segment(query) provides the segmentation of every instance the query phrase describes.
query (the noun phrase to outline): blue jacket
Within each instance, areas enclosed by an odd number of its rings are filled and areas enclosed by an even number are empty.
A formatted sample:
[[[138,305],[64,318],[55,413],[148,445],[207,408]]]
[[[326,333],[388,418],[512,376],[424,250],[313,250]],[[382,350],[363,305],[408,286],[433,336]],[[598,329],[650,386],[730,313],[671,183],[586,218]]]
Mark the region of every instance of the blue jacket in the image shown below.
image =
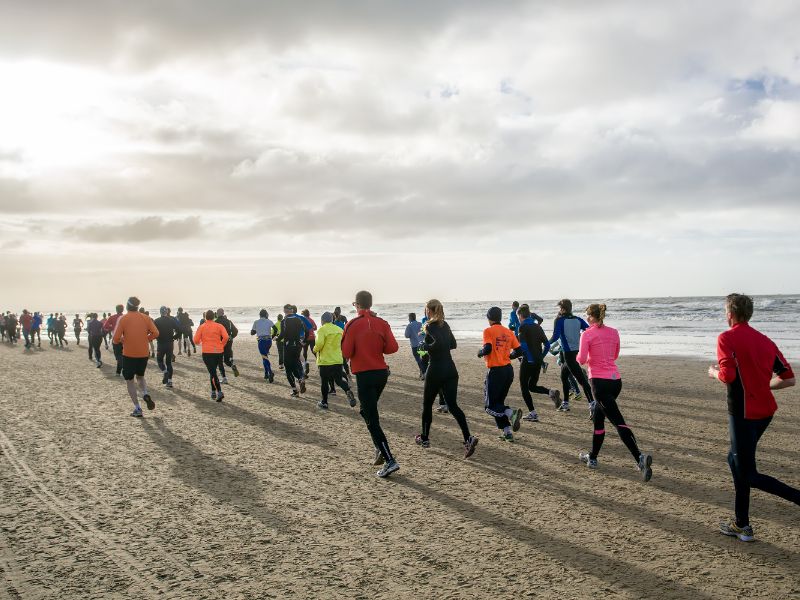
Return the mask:
[[[561,347],[564,352],[579,351],[580,338],[581,332],[589,328],[589,325],[582,319],[573,315],[558,316],[554,323],[554,331],[552,336],[549,340],[551,344],[555,341],[559,341]]]

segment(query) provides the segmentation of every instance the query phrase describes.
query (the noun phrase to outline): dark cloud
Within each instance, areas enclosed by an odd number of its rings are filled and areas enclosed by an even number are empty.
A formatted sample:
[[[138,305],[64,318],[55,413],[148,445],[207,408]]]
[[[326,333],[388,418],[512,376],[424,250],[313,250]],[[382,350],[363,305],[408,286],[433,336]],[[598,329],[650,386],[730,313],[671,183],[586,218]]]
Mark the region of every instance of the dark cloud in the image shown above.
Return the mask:
[[[121,223],[95,223],[83,226],[75,226],[64,229],[63,233],[70,237],[76,238],[82,241],[93,243],[128,243],[145,242],[159,240],[183,240],[201,235],[202,226],[199,217],[189,217],[182,219],[167,219],[157,216],[151,216]]]

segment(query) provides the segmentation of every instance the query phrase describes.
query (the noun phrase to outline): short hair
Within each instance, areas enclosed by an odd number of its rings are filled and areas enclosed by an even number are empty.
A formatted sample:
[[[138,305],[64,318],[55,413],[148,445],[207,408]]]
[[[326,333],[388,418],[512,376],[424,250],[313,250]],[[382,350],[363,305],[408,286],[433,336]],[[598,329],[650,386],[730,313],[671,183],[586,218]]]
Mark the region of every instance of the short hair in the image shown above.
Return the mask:
[[[355,297],[355,301],[358,306],[363,309],[368,309],[372,307],[373,299],[372,295],[369,291],[362,290],[357,293]]]
[[[266,318],[268,317],[268,313],[266,309],[261,309],[259,314],[261,318]]]
[[[515,301],[512,302],[512,307],[514,308],[518,308],[520,306],[519,302],[515,300]]]
[[[206,321],[213,321],[215,317],[215,312],[210,309],[206,311],[204,316]]]
[[[518,308],[517,313],[520,318],[524,320],[530,317],[530,310],[528,306],[529,305],[523,305]]]
[[[726,296],[726,310],[735,317],[738,322],[749,322],[753,314],[754,308],[752,298],[744,294],[733,293]]]
[[[562,314],[571,314],[573,309],[572,305],[572,301],[569,299],[561,299],[557,304],[561,310]]]
[[[412,312],[408,314],[408,317],[410,321],[415,321],[417,317],[416,318],[416,313]]]

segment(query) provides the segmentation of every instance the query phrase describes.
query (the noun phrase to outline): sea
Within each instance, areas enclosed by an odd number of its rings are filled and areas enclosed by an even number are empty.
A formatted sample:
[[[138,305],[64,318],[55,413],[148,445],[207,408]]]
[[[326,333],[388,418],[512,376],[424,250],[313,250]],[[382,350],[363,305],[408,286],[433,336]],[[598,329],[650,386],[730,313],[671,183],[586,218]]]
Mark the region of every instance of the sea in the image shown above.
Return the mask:
[[[716,350],[716,338],[727,326],[725,315],[725,301],[723,297],[656,297],[652,298],[613,298],[604,300],[607,306],[606,324],[616,328],[620,333],[623,355],[650,355],[681,356],[714,359]],[[753,296],[755,309],[751,324],[774,340],[789,361],[800,359],[800,295],[778,295],[774,296]],[[512,300],[495,300],[474,302],[444,302],[446,319],[458,340],[478,342],[487,323],[485,316],[488,307],[499,306],[503,311],[503,321],[507,323]],[[409,312],[415,312],[420,320],[424,314],[424,303],[377,304],[373,310],[390,323],[396,336],[402,341]],[[282,309],[275,306],[248,306],[244,307],[225,307],[226,313],[243,333],[248,333],[261,308],[266,308],[272,320]],[[533,311],[544,318],[543,328],[548,335],[552,334],[553,321],[557,313],[556,299],[534,300],[519,298],[520,303],[528,303]],[[333,311],[333,306],[309,305],[298,308],[308,308],[318,325],[323,311]],[[594,300],[572,299],[576,315],[582,314],[585,307]],[[350,303],[342,303],[342,312],[350,319],[356,314]],[[186,309],[197,324],[202,311],[201,307]]]

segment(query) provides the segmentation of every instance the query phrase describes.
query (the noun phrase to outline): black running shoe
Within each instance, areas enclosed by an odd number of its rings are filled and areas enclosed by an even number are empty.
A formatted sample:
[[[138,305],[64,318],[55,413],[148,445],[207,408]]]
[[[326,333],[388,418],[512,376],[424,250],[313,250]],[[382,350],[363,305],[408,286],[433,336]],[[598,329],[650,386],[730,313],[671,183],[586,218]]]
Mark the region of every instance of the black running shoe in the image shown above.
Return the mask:
[[[306,388],[305,379],[301,379],[299,382],[299,387],[301,395],[302,394],[306,393]]]
[[[239,376],[239,372],[238,368],[234,363],[231,367],[235,377],[237,377]]]
[[[269,375],[268,376],[269,383],[273,383],[274,379],[274,373],[270,371]]]
[[[149,394],[143,394],[143,399],[147,406],[148,410],[154,410],[155,408],[155,404]]]
[[[224,398],[224,393],[223,393],[220,391],[217,395],[216,401],[219,403],[220,401],[221,403]]]

